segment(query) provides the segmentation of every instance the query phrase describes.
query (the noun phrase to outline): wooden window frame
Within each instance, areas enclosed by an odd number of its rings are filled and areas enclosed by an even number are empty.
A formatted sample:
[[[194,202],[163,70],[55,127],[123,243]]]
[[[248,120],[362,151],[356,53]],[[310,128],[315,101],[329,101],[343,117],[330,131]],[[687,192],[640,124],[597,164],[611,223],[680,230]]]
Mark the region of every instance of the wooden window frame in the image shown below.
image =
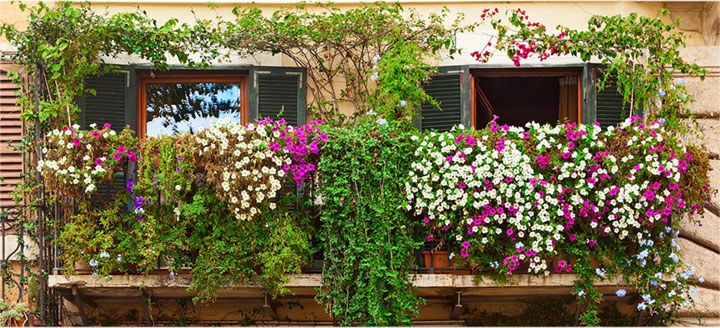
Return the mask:
[[[166,84],[189,83],[235,83],[239,85],[241,97],[241,124],[247,124],[249,121],[249,99],[248,78],[249,74],[244,72],[229,72],[225,71],[211,72],[204,71],[200,72],[190,72],[186,71],[178,72],[167,72],[159,73],[148,71],[137,71],[137,86],[138,90],[137,123],[138,127],[137,132],[138,137],[145,138],[147,134],[147,86],[150,84]]]
[[[578,118],[577,123],[583,122],[583,118],[582,114],[583,110],[583,69],[580,67],[573,69],[534,68],[526,69],[509,68],[505,69],[470,69],[471,80],[470,87],[470,114],[471,126],[476,128],[476,120],[477,112],[475,96],[475,78],[480,76],[485,77],[512,76],[522,77],[549,76],[576,76],[578,83]]]

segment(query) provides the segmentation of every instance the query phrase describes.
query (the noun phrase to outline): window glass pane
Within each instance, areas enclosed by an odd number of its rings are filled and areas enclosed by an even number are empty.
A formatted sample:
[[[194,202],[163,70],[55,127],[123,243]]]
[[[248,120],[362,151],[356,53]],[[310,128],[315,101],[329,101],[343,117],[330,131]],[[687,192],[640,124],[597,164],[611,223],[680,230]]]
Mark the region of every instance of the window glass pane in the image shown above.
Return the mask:
[[[241,121],[241,89],[239,83],[172,83],[170,84],[148,84],[146,89],[147,131],[147,136],[154,137],[161,135],[173,135],[185,132],[194,133],[201,127],[209,127],[210,123],[216,121],[221,118]]]

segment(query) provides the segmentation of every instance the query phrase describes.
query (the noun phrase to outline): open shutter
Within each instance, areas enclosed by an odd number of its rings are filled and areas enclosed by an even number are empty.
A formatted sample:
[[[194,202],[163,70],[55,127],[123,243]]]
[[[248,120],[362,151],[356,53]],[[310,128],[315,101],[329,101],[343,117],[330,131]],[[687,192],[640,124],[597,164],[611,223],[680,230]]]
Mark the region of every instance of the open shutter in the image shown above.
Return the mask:
[[[618,90],[618,81],[616,77],[611,74],[608,78],[603,89],[598,91],[598,84],[604,77],[605,72],[597,67],[591,70],[592,82],[589,87],[593,89],[587,91],[592,93],[594,97],[593,111],[595,115],[591,115],[592,121],[600,123],[601,127],[606,128],[611,125],[614,126],[621,122],[629,116],[631,108],[629,104],[623,104],[623,96]]]
[[[292,67],[259,67],[251,69],[250,80],[250,119],[271,118],[275,120],[283,117],[289,125],[298,126],[306,123],[306,102],[305,69]],[[299,197],[302,193],[302,187],[298,187],[292,179],[288,178],[280,191],[282,195],[293,192]],[[291,212],[297,210],[297,204],[286,209]]]
[[[100,128],[105,123],[110,123],[112,129],[119,133],[128,125],[137,132],[136,95],[134,73],[131,69],[124,67],[118,71],[98,76],[93,76],[85,78],[85,89],[95,89],[96,95],[86,93],[79,101],[79,105],[82,111],[80,115],[83,129],[88,129],[91,124],[97,124]],[[98,194],[102,195],[104,199],[109,201],[112,195],[123,188],[125,184],[125,174],[121,172],[116,174],[115,184],[105,183],[98,186]]]
[[[252,119],[269,117],[273,119],[284,118],[291,125],[296,126],[305,124],[306,116],[305,107],[306,103],[305,68],[285,67],[259,67],[251,70],[251,74],[250,117]]]
[[[11,194],[17,184],[21,182],[24,164],[22,153],[15,150],[15,146],[19,145],[22,139],[23,127],[21,119],[21,107],[17,105],[19,86],[13,83],[7,75],[8,70],[16,68],[8,65],[3,65],[0,69],[0,181],[0,208],[5,209],[16,205]]]
[[[470,79],[469,68],[465,66],[438,67],[438,73],[433,75],[423,86],[425,92],[439,102],[441,109],[435,108],[431,103],[423,103],[420,114],[420,120],[416,122],[416,126],[422,130],[448,131],[455,125],[462,124],[466,127],[470,127],[470,110],[469,100],[470,92],[469,83]]]

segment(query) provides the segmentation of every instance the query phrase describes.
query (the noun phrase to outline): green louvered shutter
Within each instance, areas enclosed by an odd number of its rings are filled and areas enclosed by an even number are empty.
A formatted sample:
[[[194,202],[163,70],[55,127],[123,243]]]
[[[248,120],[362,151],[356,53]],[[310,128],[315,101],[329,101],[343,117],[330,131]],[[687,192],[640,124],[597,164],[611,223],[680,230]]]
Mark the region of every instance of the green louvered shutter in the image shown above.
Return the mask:
[[[618,90],[618,81],[615,76],[610,75],[605,83],[604,89],[598,90],[597,85],[603,78],[605,73],[598,69],[593,69],[594,83],[591,85],[595,94],[595,120],[604,128],[612,125],[614,126],[621,122],[629,116],[630,110],[630,104],[623,104],[623,96]]]
[[[265,118],[269,117],[273,119],[284,118],[291,125],[296,126],[305,124],[305,97],[306,93],[305,82],[305,70],[301,68],[285,67],[259,67],[252,70],[252,82],[253,88],[250,100],[251,100],[251,118]]]
[[[416,122],[416,126],[423,130],[449,131],[455,125],[462,124],[469,128],[469,90],[468,86],[469,76],[469,71],[467,67],[457,66],[450,67],[440,67],[437,74],[432,75],[430,79],[422,86],[425,92],[439,102],[441,109],[435,108],[431,103],[423,103],[420,113],[420,121]]]
[[[86,93],[79,101],[79,105],[82,111],[80,115],[83,129],[88,129],[91,124],[96,124],[101,128],[104,123],[110,123],[113,130],[119,133],[127,124],[136,130],[136,107],[133,100],[136,92],[133,88],[135,84],[132,78],[133,72],[126,70],[121,70],[116,72],[105,74],[101,76],[93,76],[85,78],[85,89],[95,89],[96,95]],[[98,192],[106,201],[110,200],[112,195],[125,186],[125,174],[117,172],[114,184],[105,183],[98,185]]]
[[[305,69],[290,67],[259,67],[251,69],[250,113],[250,119],[271,117],[274,121],[283,117],[289,125],[298,126],[306,123],[306,102]],[[299,197],[302,193],[302,187],[298,187],[292,179],[288,178],[279,193],[284,194],[294,192]],[[287,209],[291,212],[296,210],[297,204]]]

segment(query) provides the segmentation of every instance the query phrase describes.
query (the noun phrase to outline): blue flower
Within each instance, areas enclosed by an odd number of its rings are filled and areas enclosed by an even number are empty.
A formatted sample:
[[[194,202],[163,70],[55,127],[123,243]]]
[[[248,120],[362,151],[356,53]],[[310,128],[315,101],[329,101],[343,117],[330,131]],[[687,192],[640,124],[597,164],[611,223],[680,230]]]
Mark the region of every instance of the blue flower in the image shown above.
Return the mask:
[[[401,100],[400,103],[401,107],[405,107],[407,106],[407,102],[405,100]]]
[[[366,111],[366,115],[375,116],[377,116],[377,113],[372,110],[371,110],[367,112]]]
[[[453,259],[451,258],[455,257],[455,253],[453,252],[452,251],[449,255],[449,259]]]
[[[638,311],[642,311],[646,309],[647,309],[647,305],[643,302],[642,302],[640,303],[639,303],[637,307]]]
[[[110,256],[108,252],[104,251],[100,253],[100,258],[109,258],[109,256]]]
[[[381,125],[387,125],[388,121],[383,118],[381,118],[377,120],[377,123]]]
[[[656,280],[651,280],[650,283],[651,285],[656,286],[659,284]]]
[[[667,297],[672,297],[676,295],[676,292],[673,290],[671,290],[667,295],[669,296]]]
[[[122,256],[119,254],[118,253],[117,260],[119,262],[123,261],[122,260]]]
[[[641,260],[645,258],[649,255],[649,251],[646,249],[644,250],[638,254],[636,256],[637,259]]]
[[[615,294],[619,297],[624,297],[626,294],[626,290],[624,289],[621,289],[617,290]]]
[[[378,78],[379,77],[377,73],[374,73],[371,75],[371,79],[374,81],[376,81]]]
[[[98,264],[99,264],[97,260],[93,259],[92,259],[89,261],[89,265],[93,267],[98,266]]]
[[[697,289],[691,289],[690,292],[691,295],[699,293],[699,290]]]
[[[585,292],[581,290],[582,291],[578,291],[577,294],[578,297],[582,297],[585,293]]]
[[[606,273],[606,270],[605,270],[601,268],[596,268],[596,274],[601,277],[604,277]]]
[[[661,118],[657,121],[661,124],[664,124],[666,121],[666,119],[662,118]]]
[[[675,263],[678,263],[679,262],[679,258],[677,254],[673,253],[672,254],[671,252],[670,257]]]
[[[661,89],[662,90],[659,90],[658,94],[660,97],[664,97],[666,95],[665,91]]]
[[[704,277],[700,277],[698,281],[701,283],[704,283],[705,280]]]

